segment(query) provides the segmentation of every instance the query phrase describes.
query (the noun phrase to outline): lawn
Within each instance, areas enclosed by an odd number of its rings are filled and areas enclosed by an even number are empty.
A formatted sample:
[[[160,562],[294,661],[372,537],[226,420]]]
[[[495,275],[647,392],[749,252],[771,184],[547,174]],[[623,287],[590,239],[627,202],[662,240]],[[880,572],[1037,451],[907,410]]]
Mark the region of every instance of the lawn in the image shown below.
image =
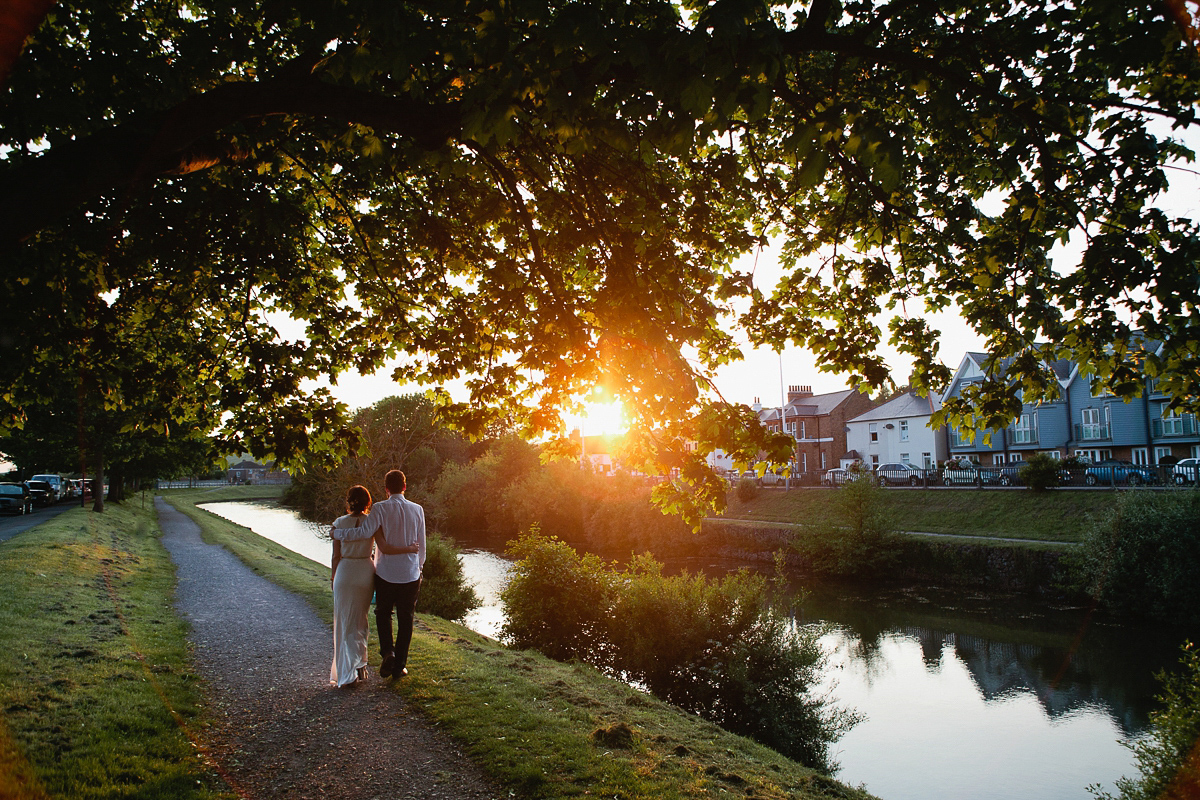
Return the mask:
[[[1038,493],[1022,489],[901,489],[880,490],[896,530],[948,534],[967,537],[998,537],[1051,542],[1079,542],[1093,519],[1114,507],[1118,494],[1110,491],[1061,490]],[[836,490],[823,488],[761,489],[756,498],[748,502],[740,501],[731,491],[726,518],[802,525],[827,517]]]

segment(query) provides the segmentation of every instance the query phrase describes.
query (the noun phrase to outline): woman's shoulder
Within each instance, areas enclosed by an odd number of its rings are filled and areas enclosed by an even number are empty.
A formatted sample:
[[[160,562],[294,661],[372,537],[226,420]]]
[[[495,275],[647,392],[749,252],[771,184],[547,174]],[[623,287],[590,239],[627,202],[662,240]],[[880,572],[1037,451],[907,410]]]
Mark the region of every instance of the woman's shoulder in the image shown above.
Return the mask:
[[[358,518],[353,514],[346,514],[337,518],[333,523],[333,528],[338,528],[355,527],[355,520]]]

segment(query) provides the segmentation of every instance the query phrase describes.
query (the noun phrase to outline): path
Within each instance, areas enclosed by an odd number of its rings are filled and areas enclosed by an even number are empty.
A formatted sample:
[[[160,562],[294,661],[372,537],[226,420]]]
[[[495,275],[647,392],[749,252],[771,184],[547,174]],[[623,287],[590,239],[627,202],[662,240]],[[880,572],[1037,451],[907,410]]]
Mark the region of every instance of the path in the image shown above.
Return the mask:
[[[207,683],[213,727],[203,737],[236,790],[245,798],[319,798],[323,800],[371,800],[375,798],[495,798],[508,795],[494,787],[449,737],[433,728],[419,712],[407,710],[403,698],[375,675],[364,685],[340,690],[328,686],[332,646],[332,631],[300,598],[258,576],[222,547],[203,543],[198,525],[160,498],[154,498],[165,545],[177,567],[176,609],[192,626],[190,637],[196,670]]]

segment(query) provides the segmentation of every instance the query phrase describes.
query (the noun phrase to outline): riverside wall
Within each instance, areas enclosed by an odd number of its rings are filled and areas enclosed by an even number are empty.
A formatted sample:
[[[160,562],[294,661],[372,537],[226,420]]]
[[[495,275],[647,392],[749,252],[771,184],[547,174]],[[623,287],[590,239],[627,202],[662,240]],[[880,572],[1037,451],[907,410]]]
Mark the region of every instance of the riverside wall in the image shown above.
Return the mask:
[[[991,591],[1012,592],[1050,597],[1064,597],[1071,594],[1071,548],[996,541],[965,542],[960,539],[901,534],[896,569],[887,576],[896,580]],[[700,534],[695,537],[693,544],[697,552],[721,557],[769,564],[774,562],[776,551],[784,551],[787,565],[802,572],[808,567],[802,557],[789,547],[795,527],[777,523],[711,518],[705,520]]]

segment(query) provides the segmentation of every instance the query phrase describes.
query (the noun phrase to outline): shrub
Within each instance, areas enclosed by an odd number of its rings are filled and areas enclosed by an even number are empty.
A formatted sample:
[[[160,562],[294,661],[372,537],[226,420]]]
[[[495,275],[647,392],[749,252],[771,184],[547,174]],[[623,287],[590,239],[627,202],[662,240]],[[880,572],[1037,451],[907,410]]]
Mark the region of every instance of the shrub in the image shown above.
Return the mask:
[[[1128,746],[1134,753],[1141,775],[1139,779],[1121,778],[1115,783],[1120,795],[1116,797],[1091,786],[1088,790],[1101,800],[1183,800],[1200,797],[1200,676],[1200,651],[1188,641],[1182,648],[1182,672],[1175,674],[1159,673],[1158,678],[1164,690],[1156,699],[1164,706],[1150,714],[1149,734]]]
[[[1112,512],[1086,532],[1080,554],[1080,564],[1085,588],[1096,598],[1111,608],[1185,622],[1200,621],[1200,546],[1200,491],[1182,492],[1123,492]]]
[[[470,611],[482,604],[472,586],[467,585],[457,546],[451,541],[431,533],[427,536],[426,551],[426,561],[422,571],[423,579],[417,605],[418,612],[434,614],[449,620],[460,620]]]
[[[748,477],[744,477],[739,480],[736,486],[735,492],[739,500],[743,502],[750,502],[759,496],[760,489],[756,481]]]
[[[792,540],[793,548],[806,560],[811,568],[818,573],[834,575],[865,575],[885,571],[898,561],[901,544],[888,513],[884,490],[872,480],[864,476],[850,480],[834,493],[829,516],[810,529],[798,533]]]
[[[1018,471],[1018,479],[1033,491],[1042,491],[1059,486],[1063,463],[1056,458],[1044,453],[1034,453]]]
[[[510,645],[536,648],[558,660],[579,658],[618,678],[642,684],[660,698],[767,745],[816,769],[834,770],[829,747],[857,718],[810,693],[825,660],[813,632],[796,630],[788,616],[771,608],[767,580],[744,571],[715,581],[700,575],[663,576],[662,565],[648,556],[635,557],[622,572],[592,556],[581,557],[561,541],[540,537],[535,530],[512,545],[510,553],[519,558],[509,585],[502,594],[508,618],[503,634]]]
[[[515,560],[508,584],[500,595],[507,615],[500,635],[506,644],[519,648],[533,648],[556,660],[565,661],[576,658],[602,667],[607,657],[607,628],[615,590],[613,575],[598,557],[591,555],[581,556],[572,548],[556,537],[543,537],[536,526],[514,542],[510,542],[507,555]]]

